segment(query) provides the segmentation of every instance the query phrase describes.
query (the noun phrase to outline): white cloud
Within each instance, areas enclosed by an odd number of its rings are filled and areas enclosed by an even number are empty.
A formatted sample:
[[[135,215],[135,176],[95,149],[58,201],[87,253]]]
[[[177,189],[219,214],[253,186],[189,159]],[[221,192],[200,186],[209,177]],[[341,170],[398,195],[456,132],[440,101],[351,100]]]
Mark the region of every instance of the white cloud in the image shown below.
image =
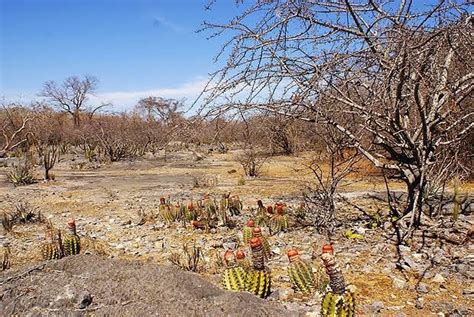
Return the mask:
[[[91,104],[106,103],[114,104],[112,110],[122,110],[131,109],[141,99],[149,96],[153,96],[167,98],[172,98],[180,100],[184,98],[189,102],[193,102],[203,90],[208,80],[201,78],[183,84],[176,87],[163,87],[149,90],[129,91],[117,91],[97,93],[89,98]]]

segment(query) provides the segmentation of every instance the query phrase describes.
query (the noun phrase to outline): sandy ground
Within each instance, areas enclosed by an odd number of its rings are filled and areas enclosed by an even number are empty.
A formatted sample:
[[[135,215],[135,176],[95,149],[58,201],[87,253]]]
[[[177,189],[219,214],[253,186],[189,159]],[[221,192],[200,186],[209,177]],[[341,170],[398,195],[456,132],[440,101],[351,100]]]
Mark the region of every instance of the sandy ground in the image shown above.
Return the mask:
[[[86,165],[83,169],[78,169],[79,160],[63,160],[53,171],[57,180],[15,188],[6,182],[6,168],[0,168],[0,210],[8,211],[20,200],[41,211],[57,228],[63,228],[68,218],[75,217],[84,245],[83,252],[103,255],[107,257],[167,264],[169,253],[181,249],[182,243],[195,243],[202,246],[205,254],[200,274],[216,285],[220,274],[215,260],[223,250],[223,244],[238,241],[241,228],[232,229],[222,228],[214,233],[197,232],[178,224],[167,226],[158,220],[139,224],[141,215],[156,215],[160,197],[168,196],[176,200],[199,199],[206,191],[217,197],[226,192],[240,195],[244,203],[245,214],[235,220],[242,226],[249,214],[248,207],[255,205],[257,199],[261,199],[267,204],[280,200],[295,204],[311,174],[301,165],[311,159],[306,154],[299,157],[273,157],[266,163],[259,178],[244,178],[232,154],[214,154],[194,162],[191,153],[170,154],[165,162],[162,157],[109,164],[96,169]],[[462,274],[457,267],[450,268],[449,263],[437,264],[428,269],[422,283],[427,290],[420,295],[416,290],[420,273],[430,264],[420,255],[415,257],[416,271],[404,276],[393,267],[395,252],[382,229],[365,231],[364,240],[349,240],[339,233],[333,241],[349,281],[357,287],[358,313],[364,315],[376,314],[397,316],[414,315],[424,316],[439,313],[464,315],[472,313],[473,301],[470,293],[471,275]],[[307,312],[319,310],[319,298],[301,298],[291,292],[286,272],[287,259],[284,252],[290,247],[297,247],[315,265],[319,265],[318,252],[327,239],[314,233],[310,228],[293,230],[268,238],[276,255],[268,264],[272,270],[275,293],[274,297],[290,309]],[[40,247],[44,230],[44,224],[15,226],[13,233],[0,232],[1,241],[9,241],[12,251],[12,267],[18,269],[40,262]],[[384,186],[375,172],[366,169],[363,177],[352,176],[342,184],[341,191],[362,204],[368,212],[386,211],[386,207],[363,199],[365,193],[383,192]],[[449,252],[439,246],[435,250],[447,252],[456,259],[464,258],[474,250],[469,245],[449,246]],[[355,220],[354,226],[361,226],[360,215],[351,207],[340,205],[340,218]],[[344,231],[353,223],[348,221],[340,231]],[[403,188],[401,184],[393,183],[392,188]],[[465,265],[465,259],[451,265]],[[444,280],[435,279],[436,274],[441,274]],[[195,184],[197,178],[200,186]]]

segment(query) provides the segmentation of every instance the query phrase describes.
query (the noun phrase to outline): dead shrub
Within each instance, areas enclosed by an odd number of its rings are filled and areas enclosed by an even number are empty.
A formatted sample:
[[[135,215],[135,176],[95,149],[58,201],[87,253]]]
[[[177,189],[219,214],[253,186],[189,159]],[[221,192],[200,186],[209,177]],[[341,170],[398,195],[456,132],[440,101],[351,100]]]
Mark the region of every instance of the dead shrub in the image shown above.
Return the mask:
[[[197,272],[199,269],[199,263],[202,256],[202,252],[201,247],[197,247],[194,243],[192,248],[189,248],[187,244],[183,244],[183,249],[181,254],[174,252],[169,256],[169,261],[174,265],[185,271]]]

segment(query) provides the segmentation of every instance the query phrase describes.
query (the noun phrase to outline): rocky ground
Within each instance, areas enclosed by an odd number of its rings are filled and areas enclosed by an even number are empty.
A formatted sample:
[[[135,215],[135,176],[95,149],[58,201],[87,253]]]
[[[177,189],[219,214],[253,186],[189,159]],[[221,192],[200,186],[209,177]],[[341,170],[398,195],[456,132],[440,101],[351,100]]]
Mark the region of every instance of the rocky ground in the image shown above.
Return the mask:
[[[239,167],[230,155],[213,154],[195,162],[191,153],[176,153],[166,159],[151,159],[100,166],[82,163],[79,159],[62,161],[54,170],[56,181],[15,188],[0,178],[0,209],[10,211],[18,201],[27,202],[60,229],[68,219],[74,216],[84,245],[83,252],[103,256],[90,258],[99,263],[89,266],[80,264],[87,256],[46,265],[50,272],[34,272],[26,278],[8,281],[11,276],[41,262],[40,250],[45,224],[36,223],[15,226],[12,232],[0,232],[1,241],[10,243],[12,269],[2,272],[3,309],[12,309],[12,302],[16,302],[17,311],[32,311],[35,306],[54,312],[63,309],[75,309],[77,298],[61,307],[61,301],[44,304],[30,300],[33,293],[49,287],[56,289],[55,279],[61,280],[61,290],[69,284],[60,278],[65,275],[87,276],[86,285],[94,285],[95,274],[100,282],[99,266],[116,268],[112,278],[117,283],[135,287],[133,299],[140,298],[140,291],[156,285],[146,277],[132,284],[116,278],[123,269],[140,270],[135,262],[108,262],[107,258],[124,259],[147,263],[147,270],[156,270],[158,276],[169,270],[154,265],[170,265],[168,258],[171,253],[181,250],[183,243],[195,244],[204,250],[198,274],[217,286],[222,268],[218,265],[219,257],[225,249],[237,247],[241,242],[241,229],[257,199],[262,199],[266,205],[280,200],[296,205],[307,174],[297,167],[303,158],[274,158],[268,162],[261,178],[242,180]],[[398,270],[395,265],[397,255],[387,228],[366,229],[367,220],[358,209],[340,202],[339,214],[342,224],[332,241],[347,280],[356,287],[357,312],[361,315],[425,316],[432,315],[468,316],[474,314],[472,279],[474,258],[472,241],[466,238],[466,230],[472,229],[474,219],[473,215],[461,215],[455,223],[447,216],[443,225],[444,234],[452,239],[425,239],[424,248],[401,246],[404,271]],[[328,238],[315,234],[312,228],[292,227],[288,231],[268,238],[274,255],[268,264],[272,271],[273,291],[270,301],[272,307],[278,302],[287,309],[301,314],[318,315],[320,296],[305,298],[293,292],[286,271],[288,263],[286,252],[289,248],[299,248],[303,258],[318,266],[321,247]],[[224,192],[239,194],[244,204],[244,214],[236,219],[238,226],[234,229],[220,227],[207,233],[178,224],[167,225],[158,219],[153,219],[157,212],[160,197],[168,195],[175,199],[197,199],[206,191],[218,197]],[[364,193],[382,191],[384,186],[375,176],[365,175],[362,181],[355,183],[352,179],[343,189],[352,202],[363,208],[366,212],[385,211],[387,207],[366,197]],[[216,298],[236,298],[229,305],[234,308],[246,295],[219,293],[215,288],[209,287],[214,299],[190,298],[178,296],[182,280],[174,274],[168,285],[175,292],[170,301],[188,303],[196,312]],[[122,292],[114,305],[107,301],[111,294],[99,287],[88,290],[95,299],[89,307],[105,314],[110,303],[111,314],[126,297]],[[365,239],[347,239],[343,233],[348,229],[361,233]],[[33,289],[31,294],[11,291],[15,285]],[[35,290],[34,285],[40,280],[45,284]],[[173,304],[169,304],[170,310],[161,312],[172,314]],[[160,301],[149,299],[152,306]],[[4,175],[8,169],[2,168],[0,172]],[[221,312],[226,316],[230,310]]]

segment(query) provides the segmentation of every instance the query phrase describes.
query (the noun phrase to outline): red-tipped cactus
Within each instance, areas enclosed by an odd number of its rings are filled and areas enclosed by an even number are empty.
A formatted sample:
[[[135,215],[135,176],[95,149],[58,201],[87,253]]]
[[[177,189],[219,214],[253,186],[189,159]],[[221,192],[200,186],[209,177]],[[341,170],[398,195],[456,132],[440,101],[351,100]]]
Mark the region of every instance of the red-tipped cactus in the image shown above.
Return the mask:
[[[322,301],[321,310],[321,316],[354,316],[355,308],[354,295],[346,288],[346,284],[342,272],[337,263],[334,257],[332,246],[326,245],[323,248],[322,259],[327,273],[329,277],[329,283],[331,290],[326,293]]]
[[[318,287],[317,283],[310,265],[302,260],[301,260],[298,252],[296,249],[292,249],[287,252],[288,258],[290,263],[288,267],[288,274],[292,283],[294,289],[299,292],[306,294],[312,294]]]
[[[249,260],[247,259],[245,254],[244,251],[239,249],[239,250],[236,251],[236,257],[237,265],[241,267],[246,271],[247,271],[251,268],[251,264]]]
[[[283,205],[279,204],[281,205],[276,205],[275,210],[275,214],[270,218],[269,225],[270,232],[271,234],[275,234],[288,229],[288,216],[287,216]]]
[[[80,253],[81,244],[80,243],[80,239],[78,235],[77,236],[75,220],[74,219],[70,219],[67,223],[67,231],[66,235],[64,239],[64,251],[65,255],[75,255]]]
[[[257,203],[256,220],[256,224],[259,226],[267,226],[268,222],[268,217],[266,208],[264,206],[262,201],[258,199]]]
[[[247,222],[247,223],[243,230],[243,240],[244,244],[248,244],[253,234],[253,230],[255,226],[255,223],[253,219],[249,219]]]
[[[246,271],[241,267],[237,265],[236,260],[235,253],[231,250],[227,250],[224,255],[224,260],[226,268],[222,276],[221,283],[224,289],[234,291],[241,291],[245,290],[246,282]]]
[[[271,274],[269,269],[265,265],[265,260],[262,239],[255,237],[250,240],[250,245],[252,252],[252,256],[253,268],[247,273],[247,277],[246,290],[262,298],[268,297],[271,291]]]
[[[269,259],[271,256],[271,249],[269,244],[265,236],[263,235],[262,230],[260,227],[254,227],[253,230],[252,237],[255,237],[261,239],[263,247],[263,251],[264,253],[265,259]]]

